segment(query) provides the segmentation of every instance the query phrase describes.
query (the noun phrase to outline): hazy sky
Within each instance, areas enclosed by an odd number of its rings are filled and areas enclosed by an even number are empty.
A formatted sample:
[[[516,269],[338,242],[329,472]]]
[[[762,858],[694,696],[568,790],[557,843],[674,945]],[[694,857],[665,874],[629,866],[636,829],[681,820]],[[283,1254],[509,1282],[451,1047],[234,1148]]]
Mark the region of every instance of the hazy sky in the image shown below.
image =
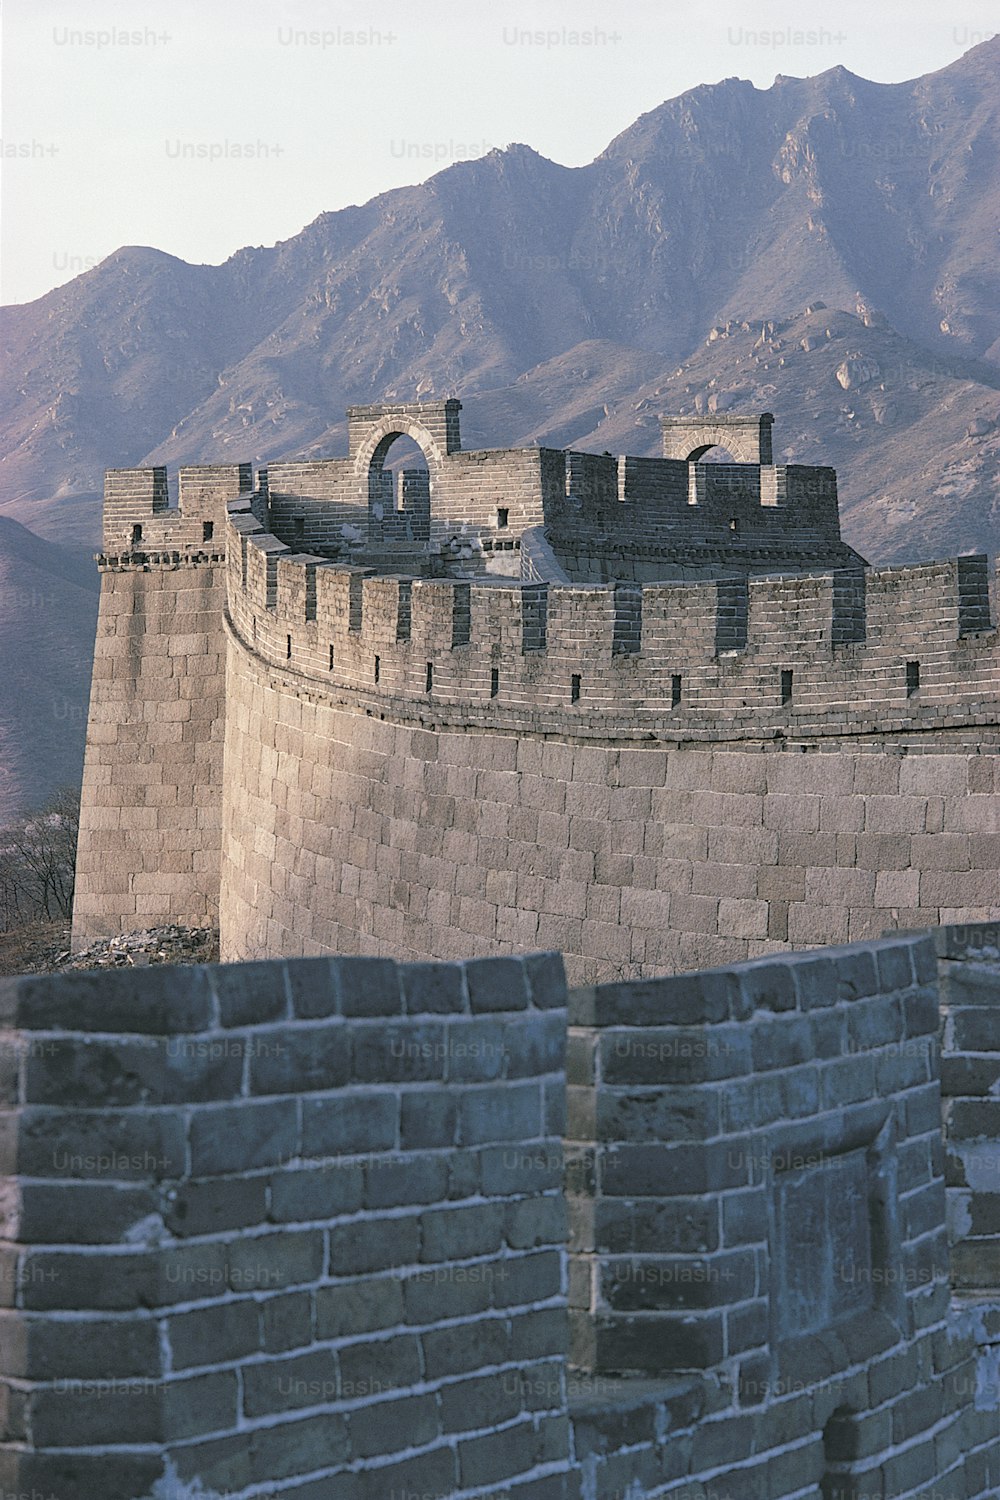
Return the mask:
[[[323,4],[318,0],[6,0],[3,4],[3,214],[0,301],[26,301],[80,273],[123,244],[149,244],[193,262],[219,262],[241,246],[285,240],[321,213],[427,177],[451,162],[520,140],[565,165],[585,164],[640,114],[693,86],[736,75],[766,89],[778,73],[806,77],[841,63],[862,76],[891,83],[942,67],[997,30],[996,0],[830,0],[685,0],[621,0],[617,3],[424,0],[374,0],[362,6]]]

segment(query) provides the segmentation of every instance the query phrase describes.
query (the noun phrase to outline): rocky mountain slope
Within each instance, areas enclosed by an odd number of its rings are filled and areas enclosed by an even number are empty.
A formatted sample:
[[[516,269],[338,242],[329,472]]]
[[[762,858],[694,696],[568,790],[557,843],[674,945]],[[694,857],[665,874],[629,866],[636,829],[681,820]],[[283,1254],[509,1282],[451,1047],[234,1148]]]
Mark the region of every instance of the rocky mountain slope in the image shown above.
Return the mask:
[[[846,538],[874,561],[910,560],[962,550],[999,549],[1000,505],[1000,41],[994,38],[943,70],[906,84],[874,85],[837,67],[811,80],[780,77],[765,91],[737,78],[695,89],[641,117],[586,168],[565,169],[520,144],[319,219],[284,244],[242,250],[219,267],[190,265],[150,248],[126,248],[43,299],[3,310],[0,441],[0,511],[54,542],[96,545],[101,471],[110,466],[303,456],[344,451],[343,409],[352,402],[452,393],[461,396],[466,447],[537,441],[654,454],[657,412],[707,408],[775,411],[779,457],[838,467]],[[81,681],[89,671],[85,639],[76,644]]]

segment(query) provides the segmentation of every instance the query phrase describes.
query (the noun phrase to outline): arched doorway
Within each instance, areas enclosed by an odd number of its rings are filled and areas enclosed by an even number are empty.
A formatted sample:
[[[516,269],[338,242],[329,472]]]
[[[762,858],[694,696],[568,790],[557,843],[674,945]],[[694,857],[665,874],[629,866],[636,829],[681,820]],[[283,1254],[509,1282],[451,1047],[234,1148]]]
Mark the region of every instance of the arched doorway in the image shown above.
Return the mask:
[[[425,452],[411,436],[399,432],[390,432],[383,437],[373,451],[368,470],[369,542],[378,546],[422,545],[429,539],[430,513],[430,474]]]
[[[734,455],[730,449],[718,443],[705,443],[689,451],[687,456],[688,470],[688,502],[693,505],[702,503],[706,500],[709,483],[705,471],[721,465],[732,466],[740,463],[739,458]]]

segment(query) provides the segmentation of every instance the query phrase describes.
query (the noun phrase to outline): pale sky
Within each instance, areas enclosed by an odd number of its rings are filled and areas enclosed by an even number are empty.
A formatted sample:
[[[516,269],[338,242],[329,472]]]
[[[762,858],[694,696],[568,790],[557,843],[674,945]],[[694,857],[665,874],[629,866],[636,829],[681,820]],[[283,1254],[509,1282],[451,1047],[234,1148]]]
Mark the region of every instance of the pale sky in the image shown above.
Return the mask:
[[[686,0],[540,0],[488,0],[478,5],[451,0],[374,0],[362,6],[301,0],[3,0],[1,301],[28,301],[86,269],[122,245],[151,245],[192,262],[219,263],[240,247],[288,239],[318,215],[430,176],[453,161],[521,141],[566,166],[587,163],[640,114],[696,85],[737,75],[767,89],[777,73],[806,77],[840,64],[867,78],[893,83],[941,68],[998,30],[996,0],[830,0]]]

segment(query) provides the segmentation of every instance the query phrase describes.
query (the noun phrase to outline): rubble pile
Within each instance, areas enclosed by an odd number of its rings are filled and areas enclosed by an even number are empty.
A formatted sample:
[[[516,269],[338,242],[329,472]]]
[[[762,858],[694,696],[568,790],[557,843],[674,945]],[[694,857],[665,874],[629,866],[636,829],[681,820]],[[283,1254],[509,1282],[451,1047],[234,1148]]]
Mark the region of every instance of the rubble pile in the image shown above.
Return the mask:
[[[86,948],[77,952],[65,950],[54,953],[44,968],[45,972],[159,964],[193,964],[219,962],[219,936],[217,928],[188,928],[172,924],[118,935],[94,941]]]

